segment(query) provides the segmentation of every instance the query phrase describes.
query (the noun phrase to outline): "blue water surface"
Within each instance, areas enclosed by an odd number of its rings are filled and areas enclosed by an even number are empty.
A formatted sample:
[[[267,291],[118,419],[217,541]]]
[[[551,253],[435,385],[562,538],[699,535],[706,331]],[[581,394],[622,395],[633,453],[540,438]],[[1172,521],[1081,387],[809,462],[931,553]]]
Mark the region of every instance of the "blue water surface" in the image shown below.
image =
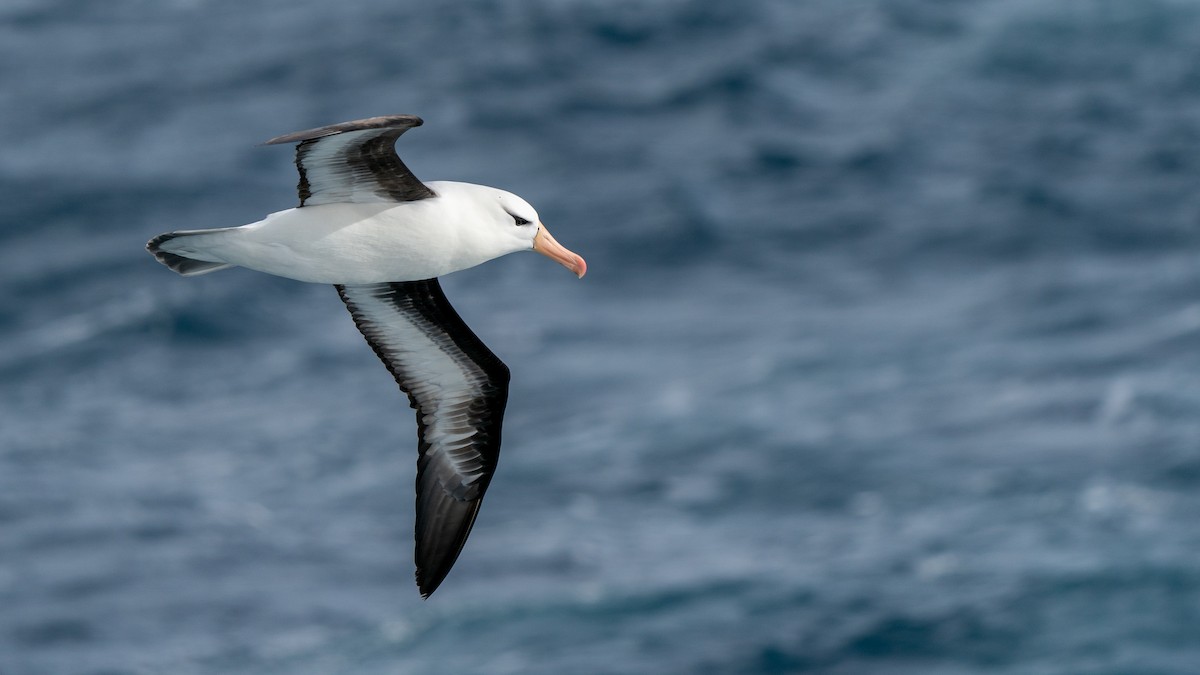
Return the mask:
[[[479,673],[1183,674],[1200,672],[1200,8],[1194,0],[805,0],[322,2],[315,0],[12,0],[0,7],[0,647],[0,675]],[[333,290],[239,270],[183,280],[144,254],[143,242],[162,231],[243,224],[296,203],[291,151],[254,144],[292,130],[391,112],[426,118],[398,147],[418,177],[488,183],[526,196],[561,242],[589,259],[583,282],[537,256],[514,255],[443,279],[454,306],[514,372],[502,461],[470,542],[440,591],[422,602],[411,580],[415,423],[402,395],[355,329]]]

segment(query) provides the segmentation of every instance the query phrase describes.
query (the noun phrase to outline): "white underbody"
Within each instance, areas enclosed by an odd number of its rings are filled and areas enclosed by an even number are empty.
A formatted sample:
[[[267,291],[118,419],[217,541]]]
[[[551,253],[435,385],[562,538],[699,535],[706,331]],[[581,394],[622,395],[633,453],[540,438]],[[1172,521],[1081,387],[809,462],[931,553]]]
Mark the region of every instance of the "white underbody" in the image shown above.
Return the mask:
[[[504,201],[508,193],[491,188],[456,182],[428,182],[438,197],[408,202],[339,203],[300,207],[274,213],[260,221],[239,227],[208,231],[163,242],[163,250],[199,260],[227,263],[300,281],[337,284],[360,284],[428,279],[469,268],[505,254],[533,248],[528,236],[518,237],[511,222],[486,222],[496,218],[495,200]]]

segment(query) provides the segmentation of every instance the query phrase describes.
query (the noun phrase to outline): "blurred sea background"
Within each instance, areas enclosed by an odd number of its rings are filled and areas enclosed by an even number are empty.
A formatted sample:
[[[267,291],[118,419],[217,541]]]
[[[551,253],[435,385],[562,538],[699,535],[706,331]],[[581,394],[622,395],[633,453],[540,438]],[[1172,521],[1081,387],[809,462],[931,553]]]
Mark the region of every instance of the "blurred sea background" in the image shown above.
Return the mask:
[[[0,15],[0,675],[479,673],[1183,674],[1200,672],[1200,6],[1195,0],[769,0],[338,2],[307,0],[8,0]],[[237,270],[184,280],[142,251],[145,240],[167,230],[239,225],[296,204],[292,151],[254,144],[297,129],[393,112],[425,117],[397,146],[418,177],[487,183],[526,196],[559,239],[590,262],[583,282],[537,256],[513,255],[442,280],[452,303],[514,373],[501,465],[463,555],[439,592],[421,602],[411,579],[415,425],[406,401],[353,326],[333,289]]]

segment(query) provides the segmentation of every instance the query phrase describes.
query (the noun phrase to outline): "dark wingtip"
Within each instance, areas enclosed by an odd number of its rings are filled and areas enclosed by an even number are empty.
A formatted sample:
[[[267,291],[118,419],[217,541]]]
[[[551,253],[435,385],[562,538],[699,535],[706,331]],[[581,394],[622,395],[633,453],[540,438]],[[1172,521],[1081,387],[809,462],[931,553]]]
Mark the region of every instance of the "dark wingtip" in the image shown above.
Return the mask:
[[[416,571],[415,576],[417,588],[423,600],[427,600],[440,586],[447,576],[453,564],[452,560],[450,564],[443,566],[431,574],[424,574],[425,570],[419,567]]]
[[[259,145],[271,145],[289,143],[297,143],[351,131],[357,131],[369,129],[396,128],[404,130],[423,125],[423,120],[417,115],[387,115],[350,121],[281,135],[263,142]]]
[[[458,546],[454,550],[436,549],[434,551],[418,550],[417,557],[415,575],[416,584],[423,599],[427,599],[437,590],[448,575],[458,558],[467,537],[463,536],[456,542]],[[428,549],[419,545],[418,549]]]
[[[482,500],[482,492],[487,489],[485,484],[481,487],[479,498],[463,501],[454,500],[453,504],[463,509],[449,515],[454,516],[451,527],[431,527],[421,514],[429,515],[429,509],[418,506],[418,516],[415,532],[416,545],[414,558],[416,565],[415,577],[418,588],[423,598],[427,599],[444,581],[459,558],[479,513]]]

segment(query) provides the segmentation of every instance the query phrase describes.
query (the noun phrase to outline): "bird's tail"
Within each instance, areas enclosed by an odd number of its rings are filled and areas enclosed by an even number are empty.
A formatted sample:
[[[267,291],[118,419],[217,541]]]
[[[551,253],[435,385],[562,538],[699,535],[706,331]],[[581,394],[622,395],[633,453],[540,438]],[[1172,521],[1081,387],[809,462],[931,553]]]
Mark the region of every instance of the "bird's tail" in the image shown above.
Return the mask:
[[[234,265],[218,259],[205,251],[205,239],[212,239],[212,235],[224,231],[224,227],[216,229],[181,231],[162,234],[149,241],[146,248],[161,263],[183,276],[194,276],[214,272]]]

